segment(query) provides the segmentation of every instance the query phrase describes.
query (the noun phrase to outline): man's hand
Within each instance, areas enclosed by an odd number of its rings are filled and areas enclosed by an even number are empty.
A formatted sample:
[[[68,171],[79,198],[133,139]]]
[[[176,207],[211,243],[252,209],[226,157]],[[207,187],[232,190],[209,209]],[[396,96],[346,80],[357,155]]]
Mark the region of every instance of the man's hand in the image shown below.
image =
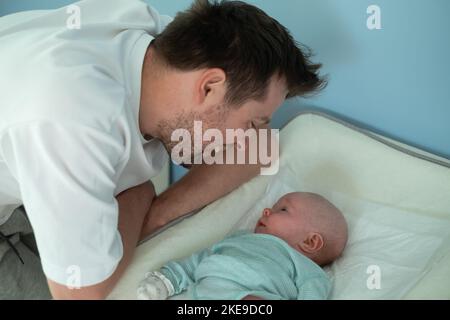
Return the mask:
[[[152,183],[149,181],[142,184],[126,190],[121,193],[116,197],[119,207],[119,223],[118,228],[121,235],[123,248],[123,256],[118,266],[112,275],[104,281],[98,284],[78,289],[70,289],[63,285],[48,280],[49,287],[53,297],[56,299],[102,299],[106,298],[120,278],[130,262],[134,252],[145,217],[150,208],[155,195],[155,191]]]

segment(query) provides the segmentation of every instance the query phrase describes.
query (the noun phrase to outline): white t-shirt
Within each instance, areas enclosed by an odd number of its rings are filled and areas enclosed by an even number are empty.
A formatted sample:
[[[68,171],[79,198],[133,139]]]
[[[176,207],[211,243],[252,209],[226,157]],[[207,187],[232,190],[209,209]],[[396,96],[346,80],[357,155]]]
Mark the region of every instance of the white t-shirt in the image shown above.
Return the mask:
[[[138,119],[142,65],[146,50],[152,39],[171,21],[170,17],[160,15],[145,3],[137,0],[86,0],[76,3],[80,13],[80,29],[68,29],[67,22],[74,11],[67,12],[67,7],[54,10],[21,12],[0,18],[0,223],[5,222],[16,207],[24,205],[35,233],[44,271],[47,277],[58,283],[85,286],[101,282],[113,273],[122,257],[123,249],[118,227],[118,206],[115,196],[122,191],[147,181],[158,173],[169,158],[161,142],[155,139],[146,141],[139,130]]]

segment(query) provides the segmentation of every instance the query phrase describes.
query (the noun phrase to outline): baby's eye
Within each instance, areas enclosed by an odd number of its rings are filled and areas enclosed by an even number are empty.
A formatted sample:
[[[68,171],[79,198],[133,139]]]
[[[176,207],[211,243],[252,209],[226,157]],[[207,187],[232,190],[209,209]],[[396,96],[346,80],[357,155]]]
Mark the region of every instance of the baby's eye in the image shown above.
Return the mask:
[[[282,208],[281,211],[287,211],[287,208]]]

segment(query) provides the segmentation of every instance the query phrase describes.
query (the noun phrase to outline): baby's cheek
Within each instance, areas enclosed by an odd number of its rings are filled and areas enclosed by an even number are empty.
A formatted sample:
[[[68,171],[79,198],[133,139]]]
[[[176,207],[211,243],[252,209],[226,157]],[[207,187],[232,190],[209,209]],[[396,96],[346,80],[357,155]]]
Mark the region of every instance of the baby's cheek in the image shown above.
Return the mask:
[[[284,235],[284,229],[282,225],[278,223],[271,223],[267,228],[267,232],[278,237],[283,237]]]
[[[292,236],[293,232],[294,234],[295,228],[293,224],[295,222],[287,220],[284,221],[279,221],[276,226],[276,231],[279,237],[282,238],[287,241],[288,240],[293,237]]]

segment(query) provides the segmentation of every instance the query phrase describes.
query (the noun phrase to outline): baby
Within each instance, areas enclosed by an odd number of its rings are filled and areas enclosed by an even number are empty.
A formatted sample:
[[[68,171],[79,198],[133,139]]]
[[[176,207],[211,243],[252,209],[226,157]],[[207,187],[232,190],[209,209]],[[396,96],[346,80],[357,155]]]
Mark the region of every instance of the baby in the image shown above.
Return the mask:
[[[148,272],[145,278],[140,284],[137,291],[139,299],[164,299],[180,293],[192,285],[193,299],[202,299],[239,300],[244,298],[281,299],[297,300],[312,299],[327,299],[331,288],[331,282],[321,267],[331,263],[341,255],[347,242],[347,224],[341,212],[322,196],[313,193],[296,192],[283,195],[272,208],[265,208],[253,231],[238,231],[209,248],[200,251],[183,260],[169,262],[158,271]]]

